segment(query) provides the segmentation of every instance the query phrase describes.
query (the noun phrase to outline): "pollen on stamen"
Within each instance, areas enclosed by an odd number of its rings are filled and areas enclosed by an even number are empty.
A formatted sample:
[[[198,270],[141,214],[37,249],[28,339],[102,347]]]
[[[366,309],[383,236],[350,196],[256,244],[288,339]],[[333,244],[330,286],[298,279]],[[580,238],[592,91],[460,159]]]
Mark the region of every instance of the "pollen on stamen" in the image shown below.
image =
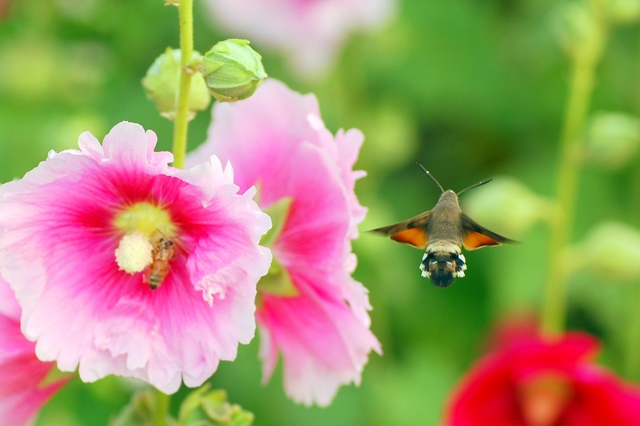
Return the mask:
[[[134,233],[123,237],[115,251],[115,258],[118,265],[119,269],[131,274],[137,273],[143,271],[146,267],[152,263],[153,259],[152,255],[153,247],[149,239],[145,234],[138,232]]]

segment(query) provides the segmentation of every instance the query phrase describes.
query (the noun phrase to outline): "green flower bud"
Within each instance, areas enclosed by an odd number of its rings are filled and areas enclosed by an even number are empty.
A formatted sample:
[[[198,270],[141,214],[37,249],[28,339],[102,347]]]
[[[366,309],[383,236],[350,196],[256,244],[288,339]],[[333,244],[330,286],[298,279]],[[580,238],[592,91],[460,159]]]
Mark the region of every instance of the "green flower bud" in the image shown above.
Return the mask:
[[[640,118],[631,115],[619,113],[597,113],[589,122],[586,134],[586,142],[587,158],[592,162],[613,169],[618,169],[629,163],[638,149],[640,142]]]
[[[211,95],[221,102],[231,102],[245,99],[251,96],[260,84],[267,76],[261,61],[261,56],[249,46],[249,41],[240,39],[229,39],[218,43],[204,55],[202,74],[203,74]]]
[[[474,190],[464,195],[464,211],[477,222],[491,229],[498,228],[498,232],[510,235],[518,235],[523,233],[535,223],[547,217],[552,210],[550,202],[542,197],[538,196],[517,180],[505,177],[501,177],[484,186]]]
[[[599,225],[588,233],[582,242],[569,249],[567,259],[567,264],[570,272],[580,269],[587,269],[596,273],[605,279],[623,281],[638,280],[640,276],[640,232],[626,224],[613,222],[606,222]]]
[[[173,121],[175,112],[180,76],[180,71],[181,51],[168,48],[165,52],[157,58],[147,72],[146,76],[141,80],[148,98],[154,102],[161,115]],[[203,76],[198,72],[194,72],[191,82],[189,98],[189,111],[191,111],[191,119],[195,115],[194,111],[203,110],[209,105],[210,99]],[[202,57],[199,53],[194,52],[194,63],[200,62]]]

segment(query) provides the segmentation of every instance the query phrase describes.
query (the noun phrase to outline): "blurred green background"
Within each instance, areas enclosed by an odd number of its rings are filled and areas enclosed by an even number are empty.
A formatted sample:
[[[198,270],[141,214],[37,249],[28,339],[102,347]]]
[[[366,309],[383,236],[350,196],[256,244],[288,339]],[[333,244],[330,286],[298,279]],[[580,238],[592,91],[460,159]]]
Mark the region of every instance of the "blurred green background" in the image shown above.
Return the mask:
[[[353,247],[360,261],[355,276],[370,290],[372,329],[383,344],[384,356],[372,354],[359,387],[343,386],[330,408],[296,406],[283,395],[280,368],[267,386],[261,386],[257,339],[240,349],[237,361],[223,363],[209,382],[228,391],[230,400],[255,413],[257,426],[342,425],[438,425],[447,396],[471,364],[483,353],[493,323],[508,315],[538,312],[546,277],[548,235],[544,213],[553,209],[543,198],[554,196],[559,136],[567,97],[570,64],[558,41],[559,2],[546,0],[402,0],[395,19],[375,33],[351,36],[330,73],[317,81],[301,78],[287,69],[281,55],[252,44],[262,54],[268,75],[284,81],[296,91],[316,93],[329,129],[358,127],[367,136],[356,167],[369,173],[355,187],[362,203],[370,209],[361,231],[397,222],[433,207],[440,191],[414,164],[421,162],[446,188],[458,190],[489,177],[513,177],[539,196],[535,223],[525,221],[520,198],[487,203],[493,183],[462,196],[462,204],[478,222],[523,243],[467,254],[468,274],[448,289],[435,288],[418,273],[421,252],[363,232]],[[88,129],[101,140],[113,125],[126,119],[158,133],[160,149],[171,149],[172,124],[158,115],[139,83],[151,63],[167,46],[178,47],[177,10],[158,0],[0,0],[0,182],[16,179],[45,159],[48,151],[76,147],[78,134]],[[603,340],[602,362],[626,378],[639,379],[632,356],[635,339],[628,329],[640,304],[636,277],[625,280],[583,271],[572,276],[568,327],[592,332]],[[581,240],[600,220],[617,220],[640,227],[640,169],[632,148],[621,166],[607,167],[586,163],[581,179],[573,241]],[[613,31],[597,75],[591,111],[619,111],[633,116],[640,113],[640,27],[631,23]],[[41,412],[37,425],[100,425],[119,412],[139,383],[112,377],[90,385],[75,381],[62,389]],[[221,38],[242,35],[216,32],[199,2],[195,1],[195,48],[203,53]],[[190,148],[203,142],[211,116],[205,111],[190,126]],[[171,401],[174,413],[188,389],[183,388]]]

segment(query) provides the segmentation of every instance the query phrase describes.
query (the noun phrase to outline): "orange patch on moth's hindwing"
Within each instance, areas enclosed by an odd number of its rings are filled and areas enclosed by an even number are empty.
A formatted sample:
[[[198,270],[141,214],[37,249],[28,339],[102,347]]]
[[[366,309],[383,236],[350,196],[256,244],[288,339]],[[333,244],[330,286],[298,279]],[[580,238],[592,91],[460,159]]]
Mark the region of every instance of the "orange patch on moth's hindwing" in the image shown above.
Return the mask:
[[[483,247],[484,246],[500,245],[501,243],[490,237],[481,233],[474,231],[468,231],[464,239],[464,245],[467,250],[471,250]]]
[[[390,238],[395,241],[408,244],[415,247],[423,249],[426,248],[428,239],[427,234],[425,230],[421,228],[409,228],[390,235]]]

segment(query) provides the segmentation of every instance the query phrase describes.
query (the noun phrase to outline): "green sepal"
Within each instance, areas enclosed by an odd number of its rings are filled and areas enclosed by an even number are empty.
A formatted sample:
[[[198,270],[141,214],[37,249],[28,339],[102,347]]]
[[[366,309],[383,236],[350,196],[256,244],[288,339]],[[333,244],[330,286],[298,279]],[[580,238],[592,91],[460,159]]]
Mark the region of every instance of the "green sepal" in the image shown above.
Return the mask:
[[[270,267],[269,271],[266,276],[262,277],[257,284],[258,290],[283,297],[293,297],[298,295],[299,293],[286,269],[274,258]]]
[[[162,409],[157,399],[157,391],[151,390],[136,392],[132,397],[129,403],[121,411],[116,418],[109,419],[109,426],[153,426],[157,424],[156,413]],[[174,419],[167,415],[163,420],[163,424],[167,426],[177,426],[178,424]]]
[[[244,410],[239,405],[229,403],[226,391],[222,390],[209,390],[210,386],[208,383],[198,389],[190,393],[184,400],[180,408],[178,424],[182,426],[251,426],[255,416],[250,412]]]
[[[284,197],[273,203],[270,206],[263,210],[267,215],[269,215],[272,221],[272,228],[268,230],[261,240],[261,245],[268,247],[271,247],[280,235],[287,220],[290,208],[293,201],[293,197]]]
[[[52,367],[48,373],[45,377],[38,385],[41,389],[52,384],[65,380],[70,380],[78,376],[78,372],[64,372],[60,371],[57,367]]]
[[[274,257],[267,275],[261,278],[258,284],[258,290],[284,297],[293,297],[299,294],[297,289],[294,285],[285,267],[284,267]],[[286,224],[293,201],[293,197],[284,197],[270,205],[263,211],[270,216],[272,223],[272,227],[264,236],[261,241],[261,244],[271,248],[280,236]]]

